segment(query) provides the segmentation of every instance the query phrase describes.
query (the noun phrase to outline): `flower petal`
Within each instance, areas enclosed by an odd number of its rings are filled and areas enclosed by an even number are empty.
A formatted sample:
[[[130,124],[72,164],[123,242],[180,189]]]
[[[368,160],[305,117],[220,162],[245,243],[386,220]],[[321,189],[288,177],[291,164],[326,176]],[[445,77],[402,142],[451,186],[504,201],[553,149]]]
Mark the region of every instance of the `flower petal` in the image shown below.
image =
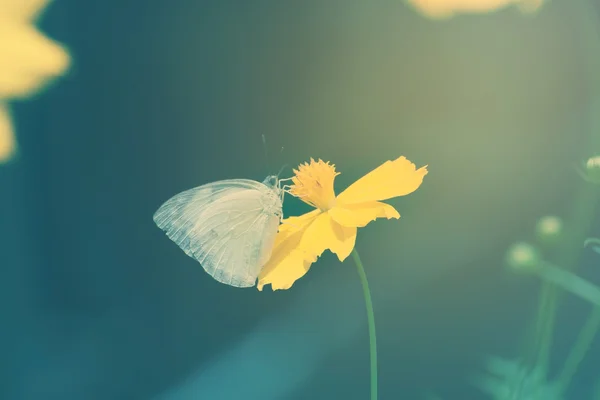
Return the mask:
[[[452,0],[408,0],[408,3],[412,5],[416,10],[427,17],[434,19],[439,19],[451,17],[455,14],[462,13],[482,13],[495,12],[506,7],[514,4],[522,13],[530,13],[534,12],[540,8],[545,0]]]
[[[284,219],[279,227],[278,234],[276,240],[276,244],[291,235],[300,231],[303,231],[321,212],[320,210],[316,209],[305,214],[295,217],[291,217]]]
[[[14,154],[16,149],[16,142],[11,122],[10,114],[8,108],[6,104],[0,103],[0,163],[8,161]]]
[[[370,222],[378,218],[385,218],[389,219],[394,218],[398,219],[400,215],[395,208],[387,204],[379,202],[365,202],[367,203],[352,204],[344,206],[337,206],[328,211],[332,219],[339,224],[345,227],[364,227]]]
[[[354,247],[357,229],[353,227],[344,227],[333,220],[327,213],[323,213],[319,210],[315,210],[299,217],[291,217],[283,221],[280,230],[277,235],[271,258],[260,273],[257,287],[260,291],[266,284],[271,284],[273,290],[284,289],[289,289],[294,282],[306,274],[310,267],[324,251],[328,249],[335,253],[341,261],[348,257]]]
[[[22,98],[38,92],[49,80],[64,74],[70,63],[69,54],[62,46],[46,37],[33,26],[27,24],[4,19],[0,15],[0,98],[18,97]]]
[[[277,257],[274,261],[270,261],[264,268],[259,276],[257,287],[260,292],[265,285],[271,284],[272,290],[285,290],[290,288],[294,282],[304,276],[309,269],[312,263],[316,262],[317,256],[310,256],[302,251],[297,249],[292,249],[287,252],[280,252],[281,257]]]
[[[355,182],[339,195],[336,200],[336,204],[341,205],[353,204],[384,200],[409,194],[416,190],[421,185],[424,176],[428,173],[427,166],[422,167],[417,170],[414,164],[403,156],[393,161],[388,161]]]
[[[327,249],[336,254],[341,262],[350,255],[354,247],[357,231],[356,227],[346,227],[342,226],[333,220],[327,211],[318,216],[315,220],[306,230],[303,236],[300,246],[309,253],[319,256]]]
[[[0,0],[0,14],[4,14],[8,15],[12,18],[24,21],[30,21],[36,18],[48,4],[50,0]]]
[[[259,275],[257,286],[258,290],[262,290],[263,286],[271,284],[272,290],[285,289],[289,289],[295,281],[301,278],[308,270],[311,264],[316,261],[317,255],[304,251],[300,246],[301,241],[306,230],[315,220],[320,213],[319,209],[313,211],[298,217],[291,217],[283,221],[275,240],[271,257]]]

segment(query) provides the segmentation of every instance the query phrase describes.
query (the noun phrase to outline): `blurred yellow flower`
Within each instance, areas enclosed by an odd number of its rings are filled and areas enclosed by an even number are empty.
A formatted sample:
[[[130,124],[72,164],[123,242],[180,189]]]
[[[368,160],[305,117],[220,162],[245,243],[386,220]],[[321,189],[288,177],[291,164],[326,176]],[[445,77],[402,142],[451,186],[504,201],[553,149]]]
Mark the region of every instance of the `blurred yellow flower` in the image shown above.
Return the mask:
[[[412,193],[419,187],[428,171],[426,166],[416,169],[415,165],[403,156],[393,161],[386,162],[354,183],[336,197],[334,190],[334,179],[339,173],[335,171],[335,167],[327,162],[311,160],[298,168],[287,191],[316,209],[299,217],[291,217],[283,221],[276,238],[272,256],[261,272],[257,286],[260,291],[264,285],[271,284],[273,290],[290,288],[295,281],[303,276],[320,255],[328,248],[342,261],[353,251],[358,227],[363,227],[377,218],[400,218],[399,213],[391,206],[380,201]]]
[[[531,13],[537,11],[545,0],[408,0],[406,1],[423,14],[430,18],[439,19],[451,17],[458,13],[481,13],[492,12],[511,5],[516,5],[522,13]]]
[[[48,81],[61,75],[66,71],[70,63],[69,55],[65,49],[45,36],[35,28],[34,21],[50,0],[0,0],[0,162],[7,161],[15,151],[16,145],[8,107],[8,100],[20,98],[25,98],[38,92]]]

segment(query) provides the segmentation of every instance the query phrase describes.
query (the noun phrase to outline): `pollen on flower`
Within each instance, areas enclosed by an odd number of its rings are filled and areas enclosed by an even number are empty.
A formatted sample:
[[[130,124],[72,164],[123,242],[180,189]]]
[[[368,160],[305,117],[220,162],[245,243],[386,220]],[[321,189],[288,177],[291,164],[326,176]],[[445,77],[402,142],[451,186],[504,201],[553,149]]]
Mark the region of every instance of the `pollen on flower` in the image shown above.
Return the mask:
[[[293,185],[290,185],[289,193],[299,198],[306,203],[325,212],[335,205],[334,178],[340,173],[335,171],[335,165],[320,160],[316,161],[311,158],[309,163],[301,164],[298,168],[293,170],[295,175],[292,179]]]

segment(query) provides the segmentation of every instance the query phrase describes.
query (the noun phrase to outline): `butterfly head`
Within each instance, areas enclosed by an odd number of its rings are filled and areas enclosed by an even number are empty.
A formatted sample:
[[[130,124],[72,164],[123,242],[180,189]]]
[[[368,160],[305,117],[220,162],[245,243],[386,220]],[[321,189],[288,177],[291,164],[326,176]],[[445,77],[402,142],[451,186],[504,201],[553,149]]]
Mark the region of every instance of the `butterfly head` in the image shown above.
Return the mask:
[[[268,187],[273,189],[277,189],[279,186],[279,180],[278,176],[274,175],[270,175],[266,177],[262,183],[264,184]]]
[[[283,169],[287,167],[287,164],[282,166],[277,175],[268,175],[262,183],[271,188],[277,192],[280,196],[283,203],[283,196],[285,191],[285,187],[283,187],[282,183],[291,180],[291,178],[281,179],[279,177],[283,170]]]

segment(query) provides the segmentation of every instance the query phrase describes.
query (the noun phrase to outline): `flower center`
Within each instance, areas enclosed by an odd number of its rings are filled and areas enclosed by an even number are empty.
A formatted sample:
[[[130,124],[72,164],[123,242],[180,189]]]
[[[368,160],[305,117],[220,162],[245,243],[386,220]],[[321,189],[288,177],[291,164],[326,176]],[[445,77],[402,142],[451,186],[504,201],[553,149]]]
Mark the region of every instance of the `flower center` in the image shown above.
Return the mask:
[[[316,161],[311,158],[310,163],[301,164],[298,168],[293,170],[295,175],[292,179],[293,185],[290,186],[289,193],[299,198],[306,203],[322,211],[326,211],[332,208],[335,204],[334,179],[339,173],[335,171],[335,166],[321,160]]]

